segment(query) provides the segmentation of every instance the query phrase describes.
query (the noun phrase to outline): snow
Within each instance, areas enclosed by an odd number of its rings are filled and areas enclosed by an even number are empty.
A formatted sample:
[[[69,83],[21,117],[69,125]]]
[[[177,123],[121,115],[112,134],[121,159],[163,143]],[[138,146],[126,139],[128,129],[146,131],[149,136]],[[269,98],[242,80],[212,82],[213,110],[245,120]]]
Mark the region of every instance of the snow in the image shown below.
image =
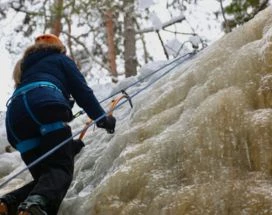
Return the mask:
[[[174,39],[169,41],[168,41],[165,46],[166,46],[166,48],[168,55],[173,56],[177,56],[179,54],[181,46],[182,46],[182,43],[176,39]]]
[[[6,109],[5,106],[6,101],[8,100],[10,93],[11,95],[12,84],[13,86],[11,79],[12,81],[11,74],[8,72],[13,70],[10,68],[11,62],[8,56],[8,54],[1,42],[0,46],[1,51],[2,50],[0,53],[0,58],[3,63],[2,64],[1,69],[3,73],[1,78],[0,81],[1,90],[0,91],[0,111],[2,111]]]
[[[159,17],[156,13],[157,12],[152,12],[150,15],[149,19],[150,19],[153,25],[154,30],[159,30],[161,29],[163,25],[162,22]]]
[[[150,7],[150,6],[154,4],[154,0],[138,0],[138,8],[141,10],[143,10]]]
[[[132,110],[127,103],[113,113],[118,120],[115,134],[110,135],[100,129],[89,129],[85,140],[86,146],[76,158],[74,180],[61,207],[59,215],[74,214],[109,214],[113,215],[144,214],[152,215],[163,214],[223,214],[227,213],[238,214],[268,214],[272,212],[271,178],[272,142],[271,132],[272,124],[271,100],[272,96],[271,77],[271,51],[272,13],[270,8],[257,15],[253,20],[227,35],[200,52],[195,57],[172,64],[182,63],[161,79],[133,99],[133,106]],[[168,67],[145,80],[140,79],[168,63],[161,61],[144,66],[140,75],[121,81],[112,91],[110,86],[94,86],[94,92],[102,99],[138,81],[136,85],[127,90],[130,95],[143,88],[167,71]],[[1,152],[1,172],[4,176],[1,182],[22,168],[17,152],[5,153]],[[28,174],[23,174],[3,189],[0,189],[0,195],[30,180]],[[82,127],[87,118],[83,116],[70,123],[74,131]],[[109,102],[105,102],[105,109]],[[2,137],[1,142],[6,140]]]
[[[189,38],[189,40],[192,44],[193,46],[198,47],[201,43],[201,38],[200,37],[196,35],[197,36],[193,36]]]

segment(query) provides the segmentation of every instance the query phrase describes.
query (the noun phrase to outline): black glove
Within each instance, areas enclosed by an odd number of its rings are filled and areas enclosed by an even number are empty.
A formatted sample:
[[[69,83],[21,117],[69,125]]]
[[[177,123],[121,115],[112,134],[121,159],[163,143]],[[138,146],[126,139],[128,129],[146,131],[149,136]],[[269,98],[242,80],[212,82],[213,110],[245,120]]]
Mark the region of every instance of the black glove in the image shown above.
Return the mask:
[[[114,118],[111,114],[110,116],[107,116],[103,118],[96,123],[97,127],[106,129],[108,133],[112,134],[113,132],[114,134],[116,122],[115,116]]]

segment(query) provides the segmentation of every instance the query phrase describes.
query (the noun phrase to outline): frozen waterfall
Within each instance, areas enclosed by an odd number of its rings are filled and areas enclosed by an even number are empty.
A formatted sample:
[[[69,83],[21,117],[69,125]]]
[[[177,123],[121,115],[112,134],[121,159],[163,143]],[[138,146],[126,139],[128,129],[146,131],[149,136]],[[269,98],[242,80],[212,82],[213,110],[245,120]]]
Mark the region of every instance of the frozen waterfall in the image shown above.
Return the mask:
[[[259,14],[252,20],[216,42],[201,52],[194,58],[185,62],[181,66],[133,100],[134,107],[131,111],[127,104],[114,113],[118,120],[116,134],[110,135],[98,129],[94,131],[90,128],[85,141],[87,145],[76,158],[74,180],[61,207],[59,215],[182,215],[272,214],[272,21],[272,9],[269,8]],[[10,159],[1,159],[0,176],[5,177],[23,166],[19,161],[8,168],[2,166],[2,162],[8,163]],[[0,190],[1,194],[30,180],[30,176],[26,173],[12,182],[4,189]],[[19,160],[16,152],[4,156],[3,151],[1,156]],[[86,119],[82,118],[72,126],[76,127]]]

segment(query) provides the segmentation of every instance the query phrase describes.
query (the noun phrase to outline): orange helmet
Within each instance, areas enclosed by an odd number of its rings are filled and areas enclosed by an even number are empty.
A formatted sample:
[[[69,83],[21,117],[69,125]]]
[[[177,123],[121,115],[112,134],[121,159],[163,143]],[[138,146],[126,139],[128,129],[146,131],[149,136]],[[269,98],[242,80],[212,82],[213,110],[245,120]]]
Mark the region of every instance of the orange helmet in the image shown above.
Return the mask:
[[[59,45],[63,46],[63,43],[61,41],[56,35],[52,34],[43,34],[35,38],[35,43],[38,44],[52,44]]]

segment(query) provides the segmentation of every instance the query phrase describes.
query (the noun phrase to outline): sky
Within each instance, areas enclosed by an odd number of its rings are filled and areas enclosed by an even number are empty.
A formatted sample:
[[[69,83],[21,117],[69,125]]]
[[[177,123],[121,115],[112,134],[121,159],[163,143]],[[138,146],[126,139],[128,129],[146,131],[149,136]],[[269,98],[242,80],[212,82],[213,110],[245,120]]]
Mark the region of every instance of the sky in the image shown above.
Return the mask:
[[[0,32],[1,37],[0,42],[0,46],[1,50],[0,55],[1,69],[2,73],[0,81],[1,90],[0,93],[0,111],[5,111],[6,109],[5,105],[7,100],[10,96],[13,90],[13,85],[12,76],[13,66],[20,57],[13,58],[8,52],[5,47],[6,42],[6,38],[4,36],[6,31],[11,31],[13,30],[12,27],[13,23],[17,23],[15,21],[22,18],[18,15],[10,14],[11,19],[7,21],[1,22],[0,27],[5,30],[5,32]],[[218,9],[219,4],[215,4],[215,0],[207,0],[203,1],[200,1],[197,7],[194,9],[194,13],[189,16],[186,16],[186,18],[191,25],[198,28],[202,35],[205,36],[209,35],[209,39],[213,41],[219,38],[221,33],[219,23],[214,20],[205,20],[201,17],[206,14]],[[138,0],[141,7],[150,6],[150,10],[156,14],[159,19],[163,22],[169,21],[171,18],[169,11],[165,8],[166,0]],[[154,50],[152,53],[155,60],[165,60],[165,56],[159,40],[157,34],[153,33],[145,34],[146,37],[147,45],[150,50]],[[174,35],[165,32],[161,32],[162,37],[166,43],[174,39]],[[183,25],[181,29],[177,29],[181,27],[177,24],[176,29],[182,32],[189,32],[190,30],[189,25]],[[207,31],[205,33],[205,29],[210,29]],[[152,25],[151,21],[149,24]]]

